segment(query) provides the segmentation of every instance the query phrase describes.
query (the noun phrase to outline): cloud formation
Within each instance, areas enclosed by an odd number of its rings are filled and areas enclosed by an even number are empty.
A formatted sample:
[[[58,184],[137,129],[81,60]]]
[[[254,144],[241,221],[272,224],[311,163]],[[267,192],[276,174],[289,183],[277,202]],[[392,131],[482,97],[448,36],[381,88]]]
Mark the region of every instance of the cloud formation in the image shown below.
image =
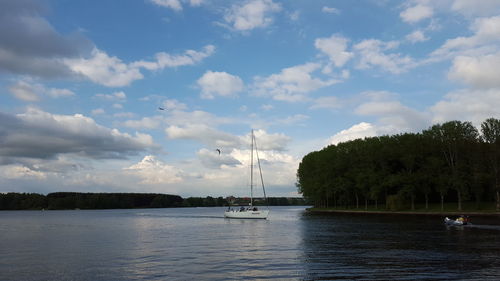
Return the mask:
[[[276,100],[291,102],[296,102],[305,100],[308,93],[324,87],[330,86],[339,82],[339,80],[330,78],[325,80],[312,76],[314,72],[320,69],[321,65],[317,63],[307,63],[305,64],[291,67],[283,69],[279,74],[273,74],[267,77],[255,77],[253,87],[253,92],[258,95],[262,96],[271,95]]]
[[[223,148],[221,149],[240,147],[241,143],[239,137],[217,130],[210,126],[201,124],[188,124],[183,126],[172,125],[166,128],[165,131],[169,139],[181,139],[194,140],[198,142],[206,145],[214,149],[217,148]]]
[[[416,5],[408,8],[401,12],[400,15],[403,21],[413,24],[425,19],[428,18],[432,17],[433,13],[433,11],[432,7],[422,4],[418,4]]]
[[[340,14],[340,10],[336,8],[332,7],[324,6],[322,8],[322,12],[332,14],[336,14],[336,15]]]
[[[281,11],[281,5],[270,0],[249,0],[240,5],[236,4],[229,9],[224,16],[224,20],[229,24],[231,28],[237,31],[248,31],[257,28],[262,28],[271,24],[273,20],[272,14]]]
[[[71,73],[68,68],[63,62],[63,59],[69,58],[73,58],[90,53],[93,44],[78,32],[67,35],[63,35],[57,32],[51,24],[41,16],[47,11],[42,1],[19,0],[19,1],[0,1],[0,46],[0,72],[7,72],[17,74],[26,74],[44,78],[69,77]]]
[[[197,155],[201,162],[205,167],[212,168],[219,168],[224,165],[225,166],[232,166],[241,165],[241,162],[239,161],[230,154],[223,151],[219,154],[217,151],[204,148],[197,152]]]
[[[496,0],[483,0],[479,1],[461,0],[454,0],[451,6],[451,10],[458,12],[466,16],[489,16],[496,15],[500,13],[500,2]]]
[[[207,45],[200,51],[188,50],[182,55],[173,55],[163,52],[156,54],[156,61],[138,61],[127,64],[117,57],[112,57],[103,51],[94,48],[89,58],[82,57],[78,58],[65,59],[64,62],[74,73],[90,80],[95,83],[110,87],[122,87],[131,84],[133,81],[141,79],[144,77],[140,70],[142,68],[149,70],[160,70],[166,68],[171,68],[196,64],[214,53],[215,49],[214,45]]]
[[[378,135],[378,133],[373,125],[369,123],[365,122],[361,122],[361,123],[354,125],[347,129],[341,131],[330,138],[329,143],[335,145],[339,143],[366,137],[372,137]]]
[[[465,83],[475,88],[481,88],[485,89],[490,88],[500,88],[500,73],[499,69],[500,65],[500,52],[497,53],[479,56],[458,56],[454,58],[453,63],[447,76],[452,80]]]
[[[417,30],[411,33],[404,37],[410,42],[413,43],[423,42],[429,40],[429,38],[425,37],[425,35],[422,30]]]
[[[48,96],[52,98],[59,98],[66,97],[75,96],[74,92],[68,89],[52,88],[47,88],[41,84],[34,82],[29,79],[24,80],[19,80],[14,84],[9,87],[9,92],[16,98],[28,102],[36,102],[40,100],[44,95]]]
[[[448,93],[445,97],[430,108],[433,115],[432,123],[445,122],[451,120],[471,121],[477,126],[486,119],[491,117],[496,118],[500,118],[500,113],[498,109],[500,106],[500,89],[496,88],[490,89],[465,89]]]
[[[69,115],[60,115],[52,114],[30,107],[24,114],[10,115],[0,112],[0,158],[6,162],[16,158],[52,159],[60,155],[73,154],[92,159],[108,159],[125,158],[143,151],[158,150],[157,146],[149,135],[137,133],[133,136],[114,129],[110,129],[97,124],[94,120],[81,114]]]
[[[205,99],[212,99],[216,96],[220,96],[227,97],[235,96],[243,90],[244,86],[243,81],[238,77],[225,72],[219,72],[207,71],[202,77],[197,80],[197,84],[201,89],[201,97]]]
[[[157,5],[162,7],[169,8],[177,12],[183,11],[183,7],[182,2],[188,2],[190,6],[195,7],[199,6],[205,1],[203,0],[183,0],[185,1],[177,0],[149,0],[153,3]]]
[[[328,38],[319,38],[315,40],[315,47],[320,50],[328,56],[333,64],[337,67],[341,67],[345,65],[345,63],[353,57],[353,53],[347,51],[347,43],[350,41],[346,38],[338,35],[333,35]]]
[[[368,39],[356,44],[353,48],[356,51],[359,58],[357,68],[362,69],[368,69],[378,67],[394,74],[400,74],[416,66],[415,61],[409,56],[398,53],[385,53],[388,51],[396,48],[399,46],[399,42],[395,41],[386,42],[374,39]]]
[[[139,183],[149,185],[156,185],[178,183],[183,181],[182,170],[176,168],[172,166],[168,165],[161,161],[157,159],[152,155],[147,155],[139,162],[131,166],[123,169],[125,172],[137,176],[142,179]]]

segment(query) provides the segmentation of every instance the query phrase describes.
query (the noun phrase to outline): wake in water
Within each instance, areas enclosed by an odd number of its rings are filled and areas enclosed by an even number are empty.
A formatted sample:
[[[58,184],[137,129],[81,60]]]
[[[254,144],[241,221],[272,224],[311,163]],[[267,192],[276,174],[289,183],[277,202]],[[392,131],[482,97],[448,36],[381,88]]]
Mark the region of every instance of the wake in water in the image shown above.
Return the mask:
[[[463,227],[474,228],[481,229],[496,230],[500,231],[500,225],[484,225],[468,224],[470,225],[466,225]]]
[[[489,225],[471,224],[470,223],[466,225],[446,225],[447,229],[456,228],[462,229],[467,228],[481,229],[488,230],[495,230],[500,231],[500,225]]]

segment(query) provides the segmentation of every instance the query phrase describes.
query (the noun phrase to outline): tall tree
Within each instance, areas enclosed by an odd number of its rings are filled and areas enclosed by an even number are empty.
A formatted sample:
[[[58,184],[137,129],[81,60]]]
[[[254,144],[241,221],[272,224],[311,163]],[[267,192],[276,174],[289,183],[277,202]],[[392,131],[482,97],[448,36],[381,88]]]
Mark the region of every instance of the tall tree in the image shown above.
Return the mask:
[[[500,156],[500,120],[494,118],[490,118],[481,123],[481,129],[482,137],[483,141],[487,143],[490,151],[489,155],[489,159],[491,170],[492,184],[494,189],[496,193],[496,210],[500,212],[500,162],[499,164]]]
[[[476,128],[472,124],[471,122],[451,121],[445,123],[432,126],[430,129],[423,132],[430,135],[437,142],[450,170],[451,175],[450,180],[451,187],[457,192],[458,210],[462,210],[462,198],[466,190],[466,186],[463,181],[463,178],[459,172],[460,169],[465,166],[466,160],[470,146],[476,144],[479,134]]]

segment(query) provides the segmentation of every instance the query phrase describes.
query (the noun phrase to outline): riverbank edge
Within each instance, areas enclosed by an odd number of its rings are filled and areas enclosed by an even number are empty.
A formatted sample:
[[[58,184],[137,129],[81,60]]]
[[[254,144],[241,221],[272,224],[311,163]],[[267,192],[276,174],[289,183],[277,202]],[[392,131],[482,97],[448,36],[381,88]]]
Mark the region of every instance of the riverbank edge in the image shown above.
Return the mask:
[[[500,217],[500,212],[489,212],[467,211],[460,211],[462,212],[454,211],[445,211],[441,212],[431,211],[427,212],[421,211],[377,211],[355,210],[336,210],[330,209],[312,208],[308,208],[305,210],[309,213],[318,214],[325,213],[334,214],[332,213],[345,214],[350,214],[385,215],[415,215],[438,216],[457,216],[462,215],[473,216],[496,217]]]

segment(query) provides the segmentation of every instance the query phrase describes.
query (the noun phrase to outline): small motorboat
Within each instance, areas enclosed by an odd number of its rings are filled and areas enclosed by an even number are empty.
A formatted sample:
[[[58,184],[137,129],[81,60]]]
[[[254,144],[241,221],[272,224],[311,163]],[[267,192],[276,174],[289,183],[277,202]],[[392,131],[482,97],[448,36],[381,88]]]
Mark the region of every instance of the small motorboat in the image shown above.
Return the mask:
[[[444,222],[445,224],[450,225],[460,226],[469,224],[469,222],[468,217],[464,216],[461,216],[456,219],[451,219],[447,217],[445,217]]]

